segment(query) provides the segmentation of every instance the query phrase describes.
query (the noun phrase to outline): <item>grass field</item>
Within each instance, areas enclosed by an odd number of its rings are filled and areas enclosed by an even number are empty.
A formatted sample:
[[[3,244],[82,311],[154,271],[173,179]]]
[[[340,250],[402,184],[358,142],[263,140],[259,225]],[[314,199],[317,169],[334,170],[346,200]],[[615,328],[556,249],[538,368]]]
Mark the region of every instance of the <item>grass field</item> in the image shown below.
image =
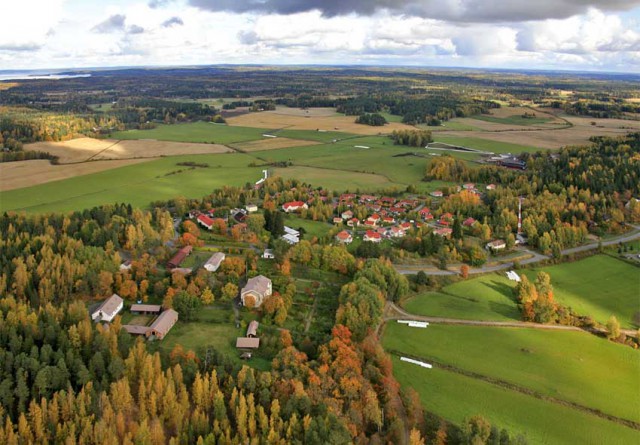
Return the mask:
[[[512,293],[514,282],[509,281],[503,274],[495,273],[468,280],[459,282],[445,287],[438,292],[429,292],[415,296],[405,303],[404,308],[409,312],[421,315],[476,320],[509,321],[520,320],[520,313]]]
[[[333,226],[325,221],[315,221],[304,219],[294,215],[287,215],[284,221],[285,225],[295,229],[302,227],[306,232],[303,238],[310,240],[313,236],[321,238],[331,230]]]
[[[523,126],[538,125],[546,123],[552,120],[550,117],[535,117],[525,118],[520,114],[512,115],[504,117],[499,117],[488,115],[483,115],[482,114],[473,116],[473,119],[482,120],[482,121],[498,123],[509,125],[518,125]]]
[[[0,210],[24,210],[30,212],[65,211],[79,210],[97,205],[118,202],[130,203],[134,206],[145,207],[153,200],[170,199],[180,195],[192,198],[198,198],[224,185],[243,185],[248,181],[253,182],[262,176],[260,167],[247,167],[255,159],[243,154],[231,154],[178,156],[165,158],[35,186],[3,192],[0,201]],[[208,163],[211,167],[190,169],[176,164],[185,161]],[[169,174],[182,169],[182,173]]]
[[[512,153],[514,154],[526,152],[534,152],[539,151],[539,148],[534,146],[521,145],[513,143],[495,141],[473,137],[465,137],[453,136],[436,133],[434,136],[435,141],[460,146],[482,150],[497,153]]]
[[[165,141],[188,142],[207,143],[226,144],[263,139],[264,129],[236,126],[221,125],[205,122],[190,123],[167,125],[162,124],[153,129],[147,130],[131,130],[115,132],[109,136],[113,139],[152,139]]]
[[[434,361],[502,380],[554,398],[569,401],[625,419],[640,422],[640,379],[640,354],[627,346],[612,343],[588,333],[569,331],[564,332],[532,329],[491,327],[431,325],[426,329],[418,329],[392,322],[385,327],[384,344],[385,348],[430,359]]]
[[[560,265],[524,271],[529,279],[535,279],[536,275],[541,269],[550,274],[556,301],[571,308],[581,315],[588,315],[601,323],[606,323],[610,315],[615,315],[623,328],[629,328],[634,329],[639,327],[634,320],[634,315],[640,312],[640,269],[632,265],[606,255],[596,255],[571,263],[565,263]]]
[[[314,141],[318,142],[329,143],[335,140],[341,140],[362,137],[354,134],[334,131],[297,130],[284,129],[271,132],[271,133],[280,137],[302,140]]]
[[[564,406],[541,400],[478,380],[437,368],[425,369],[412,364],[401,362],[397,357],[393,357],[394,374],[403,387],[411,387],[417,391],[426,410],[436,413],[450,421],[459,424],[466,418],[478,414],[482,415],[501,428],[506,428],[513,434],[523,433],[531,445],[541,444],[556,445],[592,444],[625,445],[636,443],[640,440],[640,433],[636,430]]]

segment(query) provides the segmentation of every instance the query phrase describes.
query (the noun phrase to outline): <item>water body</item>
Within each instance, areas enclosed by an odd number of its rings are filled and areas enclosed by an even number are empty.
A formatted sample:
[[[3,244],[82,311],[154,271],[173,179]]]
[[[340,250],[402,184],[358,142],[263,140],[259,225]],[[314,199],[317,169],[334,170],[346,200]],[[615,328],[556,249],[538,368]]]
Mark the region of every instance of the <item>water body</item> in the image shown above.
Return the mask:
[[[63,74],[58,72],[46,71],[31,71],[9,70],[0,70],[0,81],[15,80],[26,80],[49,79],[65,79],[86,77],[90,77],[92,75],[87,73],[77,74]]]

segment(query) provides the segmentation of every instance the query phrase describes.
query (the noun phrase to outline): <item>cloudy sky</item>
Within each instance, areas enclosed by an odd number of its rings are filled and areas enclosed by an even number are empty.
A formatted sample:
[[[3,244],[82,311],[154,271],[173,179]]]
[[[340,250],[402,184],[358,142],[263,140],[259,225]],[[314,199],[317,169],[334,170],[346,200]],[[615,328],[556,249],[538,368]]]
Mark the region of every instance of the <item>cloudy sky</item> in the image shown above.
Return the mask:
[[[640,0],[0,0],[0,69],[58,68],[147,65],[200,65],[226,63],[293,64],[353,64],[564,69],[640,72]]]

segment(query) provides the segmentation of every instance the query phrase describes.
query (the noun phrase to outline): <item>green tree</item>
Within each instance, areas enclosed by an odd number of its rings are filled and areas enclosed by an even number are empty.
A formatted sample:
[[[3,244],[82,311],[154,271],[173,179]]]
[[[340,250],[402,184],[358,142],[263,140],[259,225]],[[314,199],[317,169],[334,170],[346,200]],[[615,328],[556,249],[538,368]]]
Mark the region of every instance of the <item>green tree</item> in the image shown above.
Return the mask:
[[[466,420],[462,427],[462,433],[463,443],[466,445],[482,445],[486,444],[491,433],[491,425],[489,421],[481,416],[477,415]]]
[[[185,321],[192,321],[197,319],[198,311],[202,304],[202,300],[196,296],[192,295],[185,291],[182,291],[174,296],[173,303],[173,308],[178,312],[181,319]]]
[[[620,325],[617,319],[614,315],[611,315],[611,316],[608,321],[606,326],[607,330],[607,337],[609,340],[613,340],[617,339],[620,335]]]

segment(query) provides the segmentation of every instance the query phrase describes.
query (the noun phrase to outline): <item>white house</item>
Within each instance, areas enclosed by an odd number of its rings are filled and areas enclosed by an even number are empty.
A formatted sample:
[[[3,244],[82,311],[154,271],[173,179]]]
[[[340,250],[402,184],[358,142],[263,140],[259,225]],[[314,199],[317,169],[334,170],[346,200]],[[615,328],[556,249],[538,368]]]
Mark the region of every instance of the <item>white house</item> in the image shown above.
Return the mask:
[[[258,211],[258,209],[257,205],[253,204],[247,204],[245,207],[246,211],[249,213],[253,213]]]
[[[262,275],[261,275],[248,279],[246,286],[241,291],[241,298],[243,306],[254,307],[260,307],[265,299],[272,295],[272,283],[270,279]]]
[[[263,259],[274,259],[275,257],[275,255],[272,249],[265,249],[262,256]]]
[[[344,230],[343,230],[336,235],[336,240],[340,243],[346,244],[350,244],[353,240],[352,236],[348,231]]]
[[[210,257],[204,265],[204,267],[207,271],[212,272],[213,272],[217,271],[221,264],[225,259],[226,257],[224,253],[220,252],[216,252]]]
[[[112,321],[115,316],[122,310],[123,306],[123,299],[115,293],[113,295],[100,304],[100,305],[91,315],[92,320],[97,321],[103,321],[108,322]]]
[[[506,242],[503,240],[495,240],[488,243],[487,242],[486,249],[494,251],[501,250],[506,248]]]
[[[295,212],[302,209],[308,209],[308,205],[305,202],[301,201],[291,201],[293,202],[289,202],[285,203],[282,207],[284,211],[288,213]]]
[[[289,243],[293,245],[299,243],[300,239],[300,232],[287,226],[284,226],[284,229],[285,233],[282,237],[282,239]]]

